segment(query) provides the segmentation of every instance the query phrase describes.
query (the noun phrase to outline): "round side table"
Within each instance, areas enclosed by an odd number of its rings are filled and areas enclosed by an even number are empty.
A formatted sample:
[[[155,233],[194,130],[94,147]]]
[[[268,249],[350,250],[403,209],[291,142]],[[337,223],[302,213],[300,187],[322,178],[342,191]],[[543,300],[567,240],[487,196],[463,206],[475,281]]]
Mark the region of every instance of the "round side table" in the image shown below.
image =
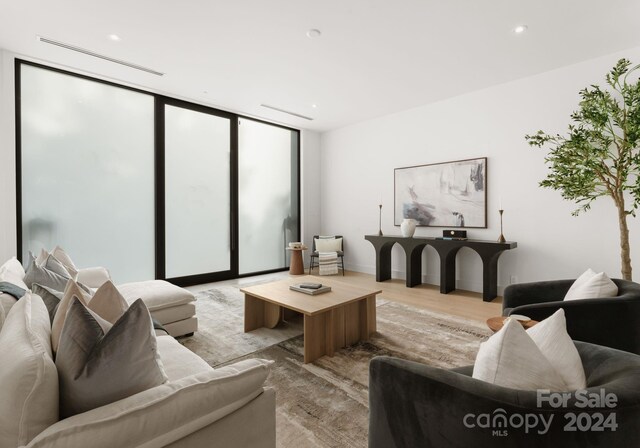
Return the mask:
[[[494,333],[498,331],[502,328],[507,317],[500,316],[490,318],[486,320],[487,325]],[[529,320],[527,321],[518,321],[525,329],[525,330],[540,322],[533,320]]]
[[[285,249],[291,251],[290,270],[290,275],[304,275],[304,266],[303,261],[302,252],[308,248],[303,246],[299,248],[292,248],[288,247]]]

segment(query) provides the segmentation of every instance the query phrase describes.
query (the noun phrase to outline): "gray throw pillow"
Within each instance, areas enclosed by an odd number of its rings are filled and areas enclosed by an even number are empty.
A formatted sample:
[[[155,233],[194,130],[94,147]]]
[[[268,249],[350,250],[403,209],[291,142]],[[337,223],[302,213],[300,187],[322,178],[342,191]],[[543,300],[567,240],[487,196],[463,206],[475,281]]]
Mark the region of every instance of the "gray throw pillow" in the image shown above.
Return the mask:
[[[52,255],[50,253],[47,257],[45,262],[43,266],[47,269],[61,276],[71,278],[71,275],[64,265]]]
[[[157,346],[150,313],[141,299],[136,300],[106,334],[87,309],[78,299],[74,298],[63,327],[55,362],[58,370],[60,389],[60,415],[61,419],[105,405],[159,385],[167,381],[157,350]]]
[[[43,266],[38,266],[35,259],[31,253],[29,265],[25,273],[24,282],[28,288],[32,288],[34,283],[51,288],[57,291],[64,291],[67,282],[70,278],[68,275],[64,276],[50,270]]]
[[[41,297],[45,304],[49,313],[50,319],[52,323],[58,307],[58,306],[63,297],[64,293],[42,285],[34,283],[31,289],[33,293]]]

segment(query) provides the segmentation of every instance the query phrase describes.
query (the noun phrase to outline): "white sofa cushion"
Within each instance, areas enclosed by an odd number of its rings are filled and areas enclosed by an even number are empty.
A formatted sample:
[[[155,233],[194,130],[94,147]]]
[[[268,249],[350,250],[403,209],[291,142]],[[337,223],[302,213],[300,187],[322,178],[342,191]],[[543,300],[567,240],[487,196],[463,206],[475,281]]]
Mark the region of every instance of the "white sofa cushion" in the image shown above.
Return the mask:
[[[0,446],[14,447],[26,444],[37,435],[58,421],[58,375],[53,361],[49,342],[50,334],[50,326],[49,315],[45,305],[40,297],[27,292],[12,308],[6,317],[3,329],[0,333],[0,384],[2,388],[0,399]]]
[[[586,388],[586,379],[584,370],[580,356],[574,343],[567,332],[565,314],[563,309],[559,309],[554,314],[527,330],[527,333],[532,339],[546,358],[563,379],[569,390],[576,390]]]
[[[618,292],[618,287],[604,272],[596,273],[590,269],[584,273],[574,282],[564,298],[564,300],[572,300],[613,297],[617,296]]]
[[[155,334],[148,310],[141,300],[135,301],[123,316],[105,333],[96,322],[89,309],[84,306],[76,296],[68,311],[55,360],[60,380],[60,417],[72,416],[108,404],[167,382],[157,350]]]
[[[75,447],[108,448],[130,446],[142,448],[163,447],[228,415],[246,404],[262,393],[271,361],[250,359],[222,368],[203,372],[161,385],[110,404],[61,421],[48,428],[29,444],[29,448],[58,446],[63,447]]]
[[[102,267],[90,267],[88,268],[83,268],[78,270],[77,281],[89,287],[94,288],[98,288],[103,285],[107,281],[112,279],[109,272],[106,268]]]
[[[195,301],[194,295],[189,291],[162,280],[151,280],[118,285],[117,287],[128,303],[131,303],[139,298],[143,300],[151,312],[161,309],[181,305]]]
[[[169,381],[174,381],[194,374],[214,370],[205,361],[190,350],[185,347],[172,336],[164,335],[156,338],[157,340],[158,353],[162,361],[163,367]]]
[[[515,319],[507,318],[502,329],[481,344],[473,370],[472,377],[493,384],[505,387],[524,390],[547,389],[554,391],[564,391],[569,389],[564,381],[524,329]]]
[[[129,306],[114,284],[109,280],[99,287],[89,301],[87,307],[104,319],[113,324],[126,312]]]
[[[15,256],[5,262],[0,268],[0,281],[3,281],[11,283],[23,289],[28,290],[28,288],[24,281],[25,272],[21,264]]]

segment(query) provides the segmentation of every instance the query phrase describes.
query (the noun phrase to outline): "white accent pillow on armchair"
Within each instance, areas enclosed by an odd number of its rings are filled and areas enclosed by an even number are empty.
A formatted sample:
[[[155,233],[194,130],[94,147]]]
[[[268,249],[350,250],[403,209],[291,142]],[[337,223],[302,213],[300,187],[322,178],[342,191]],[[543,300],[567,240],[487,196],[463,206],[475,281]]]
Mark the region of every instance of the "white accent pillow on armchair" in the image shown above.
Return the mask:
[[[590,268],[579,277],[575,281],[565,296],[563,300],[572,300],[596,298],[613,297],[618,296],[618,286],[603,272],[597,273]]]

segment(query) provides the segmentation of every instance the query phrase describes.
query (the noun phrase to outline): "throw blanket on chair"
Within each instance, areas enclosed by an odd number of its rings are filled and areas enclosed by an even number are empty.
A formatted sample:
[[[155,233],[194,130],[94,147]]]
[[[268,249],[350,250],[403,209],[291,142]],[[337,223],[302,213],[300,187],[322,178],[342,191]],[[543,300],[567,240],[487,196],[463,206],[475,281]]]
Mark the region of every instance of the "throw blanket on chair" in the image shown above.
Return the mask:
[[[337,252],[318,252],[319,264],[319,275],[334,275],[338,273],[338,263],[337,265],[338,257]]]

